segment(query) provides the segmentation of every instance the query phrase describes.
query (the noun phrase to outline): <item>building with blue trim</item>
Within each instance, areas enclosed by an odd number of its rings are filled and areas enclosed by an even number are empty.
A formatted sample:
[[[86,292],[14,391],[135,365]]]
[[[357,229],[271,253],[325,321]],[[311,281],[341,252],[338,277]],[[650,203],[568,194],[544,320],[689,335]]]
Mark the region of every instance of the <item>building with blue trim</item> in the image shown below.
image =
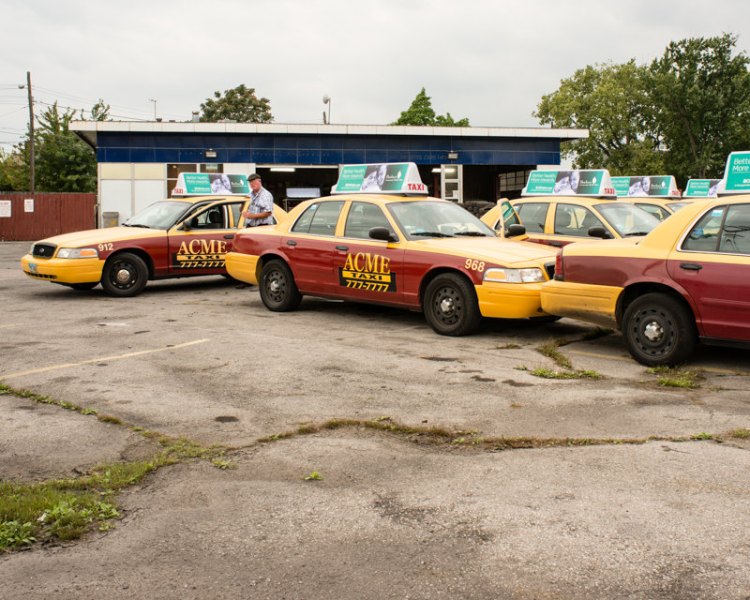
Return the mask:
[[[337,179],[340,165],[357,163],[416,162],[431,195],[461,202],[472,200],[494,201],[499,197],[517,197],[522,189],[529,171],[538,167],[560,165],[560,142],[588,137],[588,131],[579,129],[517,128],[251,124],[241,123],[79,121],[71,123],[71,129],[94,148],[97,154],[100,214],[116,214],[120,222],[151,203],[169,195],[181,172],[260,173],[264,184],[282,206],[286,198],[300,198],[299,190],[308,190],[309,195],[327,195]]]

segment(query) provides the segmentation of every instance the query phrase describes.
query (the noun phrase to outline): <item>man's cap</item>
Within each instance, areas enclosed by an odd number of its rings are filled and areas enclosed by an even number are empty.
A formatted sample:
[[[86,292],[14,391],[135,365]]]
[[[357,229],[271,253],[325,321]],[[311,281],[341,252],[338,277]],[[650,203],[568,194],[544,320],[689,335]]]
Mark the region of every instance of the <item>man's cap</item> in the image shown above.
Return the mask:
[[[261,176],[256,173],[255,173],[248,175],[248,181],[252,181],[257,179],[261,179]]]

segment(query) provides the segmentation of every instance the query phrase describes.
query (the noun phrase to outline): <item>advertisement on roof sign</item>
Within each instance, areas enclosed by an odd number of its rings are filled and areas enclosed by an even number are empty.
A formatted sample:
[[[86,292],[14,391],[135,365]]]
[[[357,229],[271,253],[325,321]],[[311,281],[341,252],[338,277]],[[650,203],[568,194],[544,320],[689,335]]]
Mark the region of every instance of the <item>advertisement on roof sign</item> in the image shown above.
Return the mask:
[[[680,193],[677,187],[676,182],[673,176],[623,176],[621,177],[612,177],[612,183],[618,197],[680,197]]]
[[[725,183],[723,192],[732,193],[746,193],[750,192],[750,152],[734,152],[729,155],[726,167],[725,175],[724,179]]]
[[[173,196],[208,195],[249,195],[250,191],[246,175],[238,174],[227,174],[219,173],[215,174],[203,173],[180,173],[178,177],[178,181],[173,192]]]
[[[692,179],[688,181],[684,197],[689,198],[697,198],[701,197],[708,198],[712,198],[717,196],[717,190],[721,180],[719,179]]]
[[[426,193],[427,189],[420,179],[417,167],[412,163],[376,163],[374,164],[346,165],[342,167],[338,181],[335,187],[334,193]]]
[[[552,171],[533,171],[530,175],[527,185],[523,191],[523,195],[570,195],[593,196],[613,196],[614,192],[608,172],[604,170],[586,170]]]

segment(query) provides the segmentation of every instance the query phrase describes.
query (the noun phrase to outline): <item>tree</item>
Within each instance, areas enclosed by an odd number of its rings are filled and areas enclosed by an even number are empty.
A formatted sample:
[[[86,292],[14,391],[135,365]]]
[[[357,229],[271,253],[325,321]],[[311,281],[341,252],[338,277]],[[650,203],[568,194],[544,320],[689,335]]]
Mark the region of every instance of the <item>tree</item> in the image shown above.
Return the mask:
[[[588,66],[575,72],[572,77],[562,80],[558,90],[543,97],[534,115],[541,123],[560,128],[583,128],[589,130],[589,138],[564,143],[562,149],[563,155],[572,157],[575,168],[606,168],[614,175],[661,172],[663,168],[662,156],[658,151],[658,137],[643,124],[650,107],[645,86],[646,68],[637,65],[632,61],[621,65],[609,64]]]
[[[448,113],[444,116],[440,115],[436,115],[432,107],[431,100],[423,87],[417,95],[408,109],[402,112],[398,120],[392,123],[392,125],[433,126],[445,126],[468,127],[469,123],[468,118],[464,118],[457,121]]]
[[[743,52],[733,55],[737,37],[727,34],[718,37],[685,39],[670,43],[661,57],[653,61],[647,73],[646,84],[652,110],[652,127],[659,131],[667,150],[665,158],[667,169],[682,182],[689,178],[721,177],[728,154],[734,150],[750,147],[750,75],[747,70],[750,60]]]
[[[61,113],[56,102],[39,117],[38,141],[36,147],[36,179],[38,191],[70,192],[92,192],[96,190],[97,179],[96,172],[96,157],[91,148],[69,130],[70,121],[75,117],[77,111],[68,109]],[[94,107],[99,116],[106,115],[101,102]]]
[[[270,101],[266,98],[257,98],[254,88],[247,88],[243,83],[235,88],[226,90],[223,95],[218,91],[214,91],[214,98],[208,98],[201,106],[200,122],[216,122],[222,120],[231,120],[243,123],[270,123],[274,120],[271,112]]]

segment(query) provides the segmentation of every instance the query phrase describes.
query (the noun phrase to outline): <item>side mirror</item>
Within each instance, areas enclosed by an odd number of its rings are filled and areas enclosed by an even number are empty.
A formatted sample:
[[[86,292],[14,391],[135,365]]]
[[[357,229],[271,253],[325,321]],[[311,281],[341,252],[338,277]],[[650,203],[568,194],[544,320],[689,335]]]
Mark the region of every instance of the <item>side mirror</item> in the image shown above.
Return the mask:
[[[392,235],[388,228],[384,227],[374,227],[369,230],[369,237],[376,240],[384,241],[389,242],[393,242],[397,241],[394,235]]]
[[[180,230],[189,231],[192,229],[190,225],[190,219],[186,219],[179,228]]]
[[[507,227],[506,232],[506,237],[514,237],[526,234],[526,229],[524,225],[520,224],[512,224]]]
[[[613,236],[602,226],[593,226],[588,229],[588,236],[604,239],[612,239]]]

